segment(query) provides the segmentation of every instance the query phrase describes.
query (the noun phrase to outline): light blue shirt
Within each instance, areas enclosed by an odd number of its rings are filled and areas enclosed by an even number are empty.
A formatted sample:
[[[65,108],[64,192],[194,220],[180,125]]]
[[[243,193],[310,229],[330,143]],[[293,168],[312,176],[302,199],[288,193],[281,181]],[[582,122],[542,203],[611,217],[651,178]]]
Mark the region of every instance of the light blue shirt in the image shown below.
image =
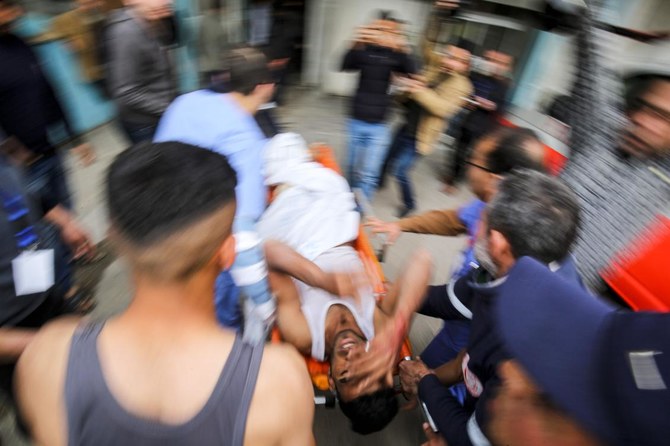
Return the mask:
[[[230,164],[237,173],[237,185],[236,189],[237,207],[236,218],[244,217],[256,222],[266,207],[267,191],[263,179],[263,150],[267,140],[252,115],[244,110],[227,94],[216,93],[209,90],[199,90],[178,97],[168,108],[160,121],[154,142],[177,141],[209,149],[226,156]]]

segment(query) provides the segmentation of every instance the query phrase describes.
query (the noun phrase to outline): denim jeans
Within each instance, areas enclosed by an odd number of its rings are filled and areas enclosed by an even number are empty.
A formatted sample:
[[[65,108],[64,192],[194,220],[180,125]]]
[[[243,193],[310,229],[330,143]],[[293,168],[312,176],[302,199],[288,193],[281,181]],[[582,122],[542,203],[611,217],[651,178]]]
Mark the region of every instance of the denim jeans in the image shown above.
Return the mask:
[[[52,204],[56,203],[61,205],[68,209],[72,208],[71,197],[62,162],[60,157],[56,152],[42,157],[26,168],[26,174],[27,188],[31,195],[40,200],[42,204]]]
[[[389,140],[389,127],[383,123],[369,123],[354,119],[348,119],[348,132],[349,136],[348,145],[347,178],[352,188],[361,188],[367,199],[371,201],[377,188],[380,172],[384,162]]]
[[[148,141],[152,141],[157,128],[157,124],[142,124],[127,122],[129,121],[120,120],[121,125],[124,131],[132,144],[137,144],[141,142]]]
[[[399,137],[396,156],[391,161],[393,174],[396,178],[400,187],[403,203],[405,208],[411,210],[415,208],[415,201],[410,176],[410,172],[418,155],[416,148],[416,140],[414,136],[403,132]]]

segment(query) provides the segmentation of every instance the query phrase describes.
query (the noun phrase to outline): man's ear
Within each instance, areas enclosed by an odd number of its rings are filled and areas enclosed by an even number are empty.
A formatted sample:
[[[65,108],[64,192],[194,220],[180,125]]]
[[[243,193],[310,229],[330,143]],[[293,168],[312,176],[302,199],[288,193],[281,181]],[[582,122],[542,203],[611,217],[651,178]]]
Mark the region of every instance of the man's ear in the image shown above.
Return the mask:
[[[260,84],[255,87],[253,94],[261,98],[263,103],[270,101],[274,93],[275,83],[269,83],[267,84]]]
[[[336,386],[331,374],[329,372],[328,377],[329,388],[332,392],[336,392]]]
[[[218,257],[219,264],[222,270],[229,270],[232,266],[234,262],[236,253],[235,249],[236,245],[235,239],[233,235],[229,235],[222,244],[217,253]]]
[[[488,251],[493,261],[500,266],[500,264],[508,263],[510,259],[514,259],[511,249],[511,246],[507,239],[503,235],[503,234],[496,230],[489,230],[488,239]]]

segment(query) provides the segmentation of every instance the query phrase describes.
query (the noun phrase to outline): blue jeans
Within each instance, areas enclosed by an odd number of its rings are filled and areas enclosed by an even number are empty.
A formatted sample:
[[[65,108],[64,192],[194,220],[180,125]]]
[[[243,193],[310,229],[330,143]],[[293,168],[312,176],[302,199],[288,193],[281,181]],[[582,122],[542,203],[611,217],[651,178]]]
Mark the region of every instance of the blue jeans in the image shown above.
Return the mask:
[[[410,172],[418,155],[416,148],[416,140],[414,136],[403,132],[398,138],[397,152],[393,160],[391,160],[393,174],[396,178],[400,187],[403,203],[405,208],[411,210],[415,208],[415,200],[410,176]]]
[[[142,124],[127,122],[129,121],[120,120],[121,125],[128,138],[129,138],[132,144],[137,144],[141,142],[148,141],[152,141],[157,128],[157,124]]]
[[[390,132],[388,126],[383,123],[369,123],[354,119],[348,119],[348,130],[349,136],[348,145],[347,178],[352,188],[361,188],[367,199],[371,201],[378,186],[380,172],[385,159]]]
[[[71,197],[64,170],[60,156],[56,153],[43,156],[26,168],[26,172],[27,188],[31,195],[40,200],[43,205],[47,205],[59,204],[68,209],[72,208]]]

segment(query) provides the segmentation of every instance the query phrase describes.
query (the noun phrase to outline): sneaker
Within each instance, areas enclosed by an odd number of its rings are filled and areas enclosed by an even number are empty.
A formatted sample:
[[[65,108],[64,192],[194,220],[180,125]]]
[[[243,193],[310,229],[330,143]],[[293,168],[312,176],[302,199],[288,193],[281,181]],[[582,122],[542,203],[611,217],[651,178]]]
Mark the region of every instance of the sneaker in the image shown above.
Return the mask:
[[[244,318],[243,341],[249,344],[255,345],[265,341],[275,321],[276,315],[276,303],[274,297],[268,301],[258,305],[254,303],[250,299],[246,299],[244,303]]]

